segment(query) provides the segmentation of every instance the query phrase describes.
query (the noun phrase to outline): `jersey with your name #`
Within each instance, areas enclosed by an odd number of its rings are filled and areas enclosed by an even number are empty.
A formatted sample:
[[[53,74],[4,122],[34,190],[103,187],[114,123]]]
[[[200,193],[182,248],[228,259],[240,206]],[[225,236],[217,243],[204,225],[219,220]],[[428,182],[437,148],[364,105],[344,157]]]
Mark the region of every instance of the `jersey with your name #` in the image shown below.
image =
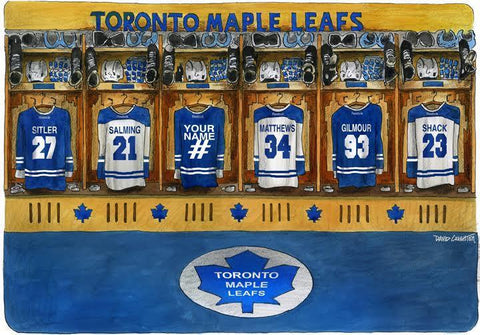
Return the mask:
[[[16,178],[25,178],[25,189],[31,189],[46,188],[52,190],[64,191],[66,188],[66,182],[65,177],[71,177],[73,173],[73,158],[71,148],[71,139],[70,116],[67,110],[56,107],[53,107],[49,112],[43,113],[32,107],[20,113],[18,119],[16,145]]]
[[[100,110],[98,118],[98,133],[99,147],[97,173],[98,178],[106,180],[107,187],[113,190],[121,190],[137,186],[145,186],[145,180],[149,175],[150,130],[150,117],[149,110],[145,108],[134,105],[127,112],[121,113],[111,107]]]
[[[305,174],[305,161],[302,144],[303,124],[303,110],[298,107],[289,104],[283,108],[275,108],[269,105],[258,108],[254,113],[254,159],[255,173],[258,178],[258,185],[263,188],[284,187],[298,187],[298,176]]]
[[[202,111],[198,112],[193,111],[186,106],[176,111],[174,115],[175,149],[175,178],[180,178],[184,188],[189,188],[197,186],[202,187],[218,187],[217,178],[223,178],[225,144],[224,133],[225,113],[223,109],[213,106],[209,106]]]
[[[332,154],[333,172],[338,181],[339,187],[367,187],[376,185],[376,174],[382,174],[384,166],[383,145],[381,136],[382,120],[382,115],[381,108],[375,104],[369,103],[360,108],[356,108],[346,105],[339,108],[332,116],[332,137],[333,147]]]
[[[436,109],[431,110],[422,104],[418,106],[411,108],[408,113],[407,150],[407,176],[411,178],[417,178],[417,188],[428,188],[439,185],[447,184],[454,185],[454,176],[458,174],[458,145],[460,114],[460,108],[444,103]]]

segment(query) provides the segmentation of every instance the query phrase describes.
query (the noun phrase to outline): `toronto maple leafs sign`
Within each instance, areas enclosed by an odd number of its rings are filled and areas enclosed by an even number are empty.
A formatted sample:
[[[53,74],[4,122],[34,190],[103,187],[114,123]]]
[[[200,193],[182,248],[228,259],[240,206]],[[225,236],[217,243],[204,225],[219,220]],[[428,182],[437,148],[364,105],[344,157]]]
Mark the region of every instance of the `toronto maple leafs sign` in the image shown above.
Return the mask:
[[[274,316],[293,309],[303,302],[311,292],[313,285],[313,279],[306,266],[290,255],[266,248],[245,246],[218,250],[203,255],[197,258],[185,267],[180,278],[180,286],[184,293],[194,302],[204,307],[220,313],[232,316],[248,318]]]

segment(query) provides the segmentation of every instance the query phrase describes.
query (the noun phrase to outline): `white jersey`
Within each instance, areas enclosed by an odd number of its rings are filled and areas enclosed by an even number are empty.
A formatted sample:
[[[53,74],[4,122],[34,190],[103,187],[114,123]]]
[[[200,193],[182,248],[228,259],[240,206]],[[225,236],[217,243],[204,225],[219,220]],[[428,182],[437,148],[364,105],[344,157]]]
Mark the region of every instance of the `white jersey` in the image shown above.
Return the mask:
[[[98,119],[98,128],[99,150],[97,173],[99,179],[105,179],[108,188],[115,190],[121,190],[136,186],[145,186],[145,179],[149,174],[150,129],[150,115],[148,109],[134,105],[127,113],[120,113],[111,107],[106,108],[100,111]]]
[[[303,111],[299,108],[288,104],[285,108],[276,109],[268,105],[254,111],[254,123],[255,127],[254,136],[254,152],[255,174],[257,175],[259,186],[263,188],[281,187],[285,186],[290,187],[298,187],[298,175],[305,174],[305,159],[303,153],[302,143],[303,121]]]
[[[423,105],[416,106],[409,110],[408,116],[407,165],[407,176],[411,178],[417,178],[417,184],[418,188],[428,188],[439,185],[447,184],[454,185],[454,176],[458,174],[458,143],[460,110],[456,107],[443,103],[440,107],[434,110],[429,110]]]

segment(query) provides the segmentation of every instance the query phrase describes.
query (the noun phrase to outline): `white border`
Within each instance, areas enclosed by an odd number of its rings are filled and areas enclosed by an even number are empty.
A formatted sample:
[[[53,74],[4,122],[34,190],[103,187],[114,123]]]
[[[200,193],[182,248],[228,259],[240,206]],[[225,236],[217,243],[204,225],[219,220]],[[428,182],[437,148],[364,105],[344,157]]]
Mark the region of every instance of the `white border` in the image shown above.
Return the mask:
[[[188,3],[203,4],[207,3],[242,2],[293,2],[296,0],[274,0],[270,1],[254,0],[188,0],[184,1],[176,0],[113,0],[110,2],[141,3]],[[480,25],[478,19],[480,15],[480,1],[476,0],[462,0],[438,1],[433,0],[427,2],[431,4],[456,3],[460,4],[465,3],[472,7],[474,11],[474,31],[476,32],[477,44],[476,51],[479,52],[480,38]],[[413,3],[424,3],[420,0],[392,0],[388,1],[376,0],[329,0],[298,0],[302,2],[327,3],[341,2],[346,3]],[[479,94],[480,90],[479,75],[480,68],[476,73],[477,83],[475,95],[476,95],[475,103],[477,107],[476,124],[476,154],[477,162],[479,162],[480,152],[480,129],[478,121],[480,114]],[[0,277],[0,334],[19,334],[8,327],[4,317],[3,290],[3,265]],[[3,233],[5,227],[5,202],[4,193],[0,190],[0,227]],[[5,67],[4,56],[2,56],[0,61],[1,77],[0,84],[2,95],[5,90]],[[480,191],[480,164],[476,166],[476,185],[477,195]],[[0,110],[1,128],[4,129],[5,104],[4,102],[0,104]],[[281,335],[290,334],[308,335],[313,334],[342,334],[331,332],[324,332],[320,333],[268,333]],[[480,197],[477,197],[477,211],[476,216],[477,220],[477,232],[480,219]],[[470,334],[480,334],[480,321],[469,333]],[[0,257],[3,261],[3,234],[0,237]],[[4,16],[2,12],[0,16],[0,28],[3,32],[4,22]],[[0,171],[2,178],[4,174],[3,157],[0,163]],[[4,40],[3,35],[0,39],[0,50],[4,51]],[[242,334],[249,335],[263,335],[266,333],[233,333],[236,335]],[[4,136],[0,136],[0,147],[3,153],[4,141]],[[404,332],[401,334],[433,334],[431,333],[420,333]],[[107,0],[87,0],[90,2],[107,2]],[[214,335],[226,335],[229,333],[204,333]],[[0,0],[0,3],[3,9],[6,2],[5,0]],[[380,333],[379,331],[377,334],[391,335],[393,333],[388,332]],[[373,334],[371,333],[353,333],[356,334]],[[477,67],[480,66],[480,61],[477,61]],[[70,1],[81,1],[77,0],[67,0]],[[436,15],[432,11],[431,15]],[[480,285],[477,285],[480,290]]]

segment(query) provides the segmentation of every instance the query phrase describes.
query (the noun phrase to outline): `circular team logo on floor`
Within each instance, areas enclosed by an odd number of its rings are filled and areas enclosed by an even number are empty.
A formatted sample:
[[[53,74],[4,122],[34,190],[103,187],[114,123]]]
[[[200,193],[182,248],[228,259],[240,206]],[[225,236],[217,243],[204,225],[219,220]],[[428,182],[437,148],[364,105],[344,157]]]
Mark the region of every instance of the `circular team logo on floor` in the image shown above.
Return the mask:
[[[258,247],[235,247],[210,252],[199,257],[186,266],[180,277],[180,286],[184,293],[194,302],[204,307],[226,315],[249,318],[271,316],[280,314],[295,308],[307,298],[313,288],[313,279],[307,267],[292,256],[270,249]]]

